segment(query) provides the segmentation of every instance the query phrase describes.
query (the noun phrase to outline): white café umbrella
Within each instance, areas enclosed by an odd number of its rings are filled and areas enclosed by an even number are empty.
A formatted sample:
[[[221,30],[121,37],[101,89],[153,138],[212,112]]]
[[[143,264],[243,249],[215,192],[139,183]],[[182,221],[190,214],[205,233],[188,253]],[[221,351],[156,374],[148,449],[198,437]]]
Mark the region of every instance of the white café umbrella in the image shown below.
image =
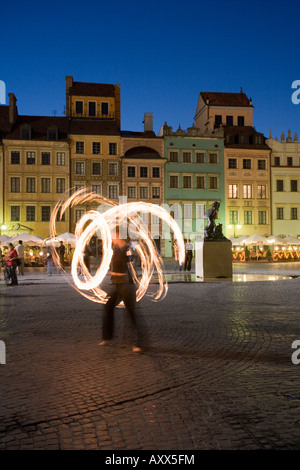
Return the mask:
[[[69,232],[65,232],[65,233],[58,235],[55,238],[60,241],[63,241],[63,243],[74,245],[76,244],[77,239],[75,235]]]
[[[288,236],[283,239],[285,243],[289,243],[291,245],[300,245],[300,239],[295,238],[297,237],[289,236]]]
[[[230,237],[230,241],[231,240],[233,245],[241,245],[245,244],[245,240],[247,239],[247,236],[241,236],[236,238],[234,237]]]
[[[20,240],[22,240],[23,243],[28,245],[31,246],[38,246],[42,245],[42,239],[30,234],[29,234],[25,232],[24,233],[16,235],[15,236],[11,238],[11,243],[15,243],[19,241]]]
[[[10,237],[6,235],[1,235],[0,238],[0,244],[5,245],[6,245],[11,242],[11,237]]]
[[[269,244],[266,237],[264,237],[258,234],[255,234],[245,239],[244,243],[248,245],[256,245],[256,254],[258,260],[258,251],[257,246],[260,244],[265,245],[269,245]]]
[[[267,238],[269,244],[276,245],[280,245],[288,243],[285,240],[285,239],[275,236],[271,236]]]

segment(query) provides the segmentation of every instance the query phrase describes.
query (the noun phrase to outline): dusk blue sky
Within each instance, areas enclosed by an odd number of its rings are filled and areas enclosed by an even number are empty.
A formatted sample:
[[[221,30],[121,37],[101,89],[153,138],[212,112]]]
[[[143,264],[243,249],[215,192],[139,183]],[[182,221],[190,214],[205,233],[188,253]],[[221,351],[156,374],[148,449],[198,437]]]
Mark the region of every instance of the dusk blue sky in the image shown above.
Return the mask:
[[[112,2],[99,0],[33,1],[27,2],[18,0],[1,6],[1,48],[0,79],[6,83],[6,93],[16,93],[19,114],[40,115],[63,115],[65,103],[65,75],[72,75],[75,81],[121,84],[121,130],[142,131],[144,112],[153,112],[154,130],[156,134],[165,121],[176,131],[180,123],[182,129],[192,126],[200,91],[240,92],[240,87],[252,99],[254,107],[254,127],[268,137],[271,128],[273,136],[279,138],[282,131],[287,135],[288,129],[300,136],[300,105],[292,104],[292,81],[300,80],[299,59],[299,16],[296,3],[292,1],[264,0],[241,1],[236,0],[208,2],[200,0],[143,2],[134,0]]]

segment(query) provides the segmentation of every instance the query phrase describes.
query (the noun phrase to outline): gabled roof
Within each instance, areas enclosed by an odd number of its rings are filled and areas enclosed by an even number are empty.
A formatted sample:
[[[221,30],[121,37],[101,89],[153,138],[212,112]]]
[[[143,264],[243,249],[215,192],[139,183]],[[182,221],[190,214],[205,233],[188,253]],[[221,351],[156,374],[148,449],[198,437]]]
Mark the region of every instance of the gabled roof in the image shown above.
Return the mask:
[[[19,115],[15,123],[10,130],[5,136],[6,139],[21,140],[21,136],[20,129],[24,126],[30,126],[32,133],[30,140],[47,140],[47,130],[50,128],[58,128],[58,141],[66,141],[68,137],[68,127],[69,123],[68,118],[64,117],[38,116],[31,116]]]
[[[200,95],[204,101],[206,103],[213,106],[239,107],[253,107],[251,99],[248,98],[245,93],[241,92],[240,93],[220,92],[209,92],[201,91]]]
[[[115,97],[115,86],[111,84],[92,83],[78,82],[73,82],[73,85],[69,89],[69,94],[75,96],[84,96]]]

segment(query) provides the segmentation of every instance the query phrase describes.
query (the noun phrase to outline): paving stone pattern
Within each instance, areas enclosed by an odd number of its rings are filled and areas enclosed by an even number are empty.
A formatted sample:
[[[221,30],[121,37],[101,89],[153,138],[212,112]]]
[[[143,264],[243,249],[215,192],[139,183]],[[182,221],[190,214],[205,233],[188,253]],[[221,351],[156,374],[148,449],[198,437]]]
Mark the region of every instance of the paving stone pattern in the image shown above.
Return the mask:
[[[2,282],[0,286],[0,339],[6,343],[6,365],[0,365],[0,450],[40,449],[93,450],[175,450],[300,449],[300,392],[299,383],[300,365],[294,365],[291,360],[293,340],[300,339],[300,277],[281,281],[240,282],[171,283],[166,298],[158,304],[145,297],[138,306],[137,312],[143,323],[145,346],[143,354],[132,353],[132,331],[125,310],[116,310],[116,337],[112,344],[101,348],[96,344],[101,340],[102,306],[86,299],[68,284],[66,276],[55,274],[49,279],[43,271],[27,270],[18,287],[7,288]],[[300,275],[300,263],[292,267],[293,275]],[[262,269],[253,263],[252,272]],[[263,266],[264,272],[275,268]],[[285,273],[292,271],[287,265]]]

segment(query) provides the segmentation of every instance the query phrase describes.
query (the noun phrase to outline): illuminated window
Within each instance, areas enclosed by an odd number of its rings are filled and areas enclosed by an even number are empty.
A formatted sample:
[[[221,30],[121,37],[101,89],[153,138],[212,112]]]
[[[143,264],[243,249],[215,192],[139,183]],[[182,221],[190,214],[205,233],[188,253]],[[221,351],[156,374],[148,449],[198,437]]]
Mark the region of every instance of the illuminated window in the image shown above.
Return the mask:
[[[251,199],[252,197],[252,185],[246,184],[244,185],[243,186],[243,198],[246,199]]]
[[[266,197],[266,185],[258,185],[258,198],[261,199],[265,199]]]
[[[229,193],[228,197],[231,199],[232,198],[238,198],[238,185],[236,184],[232,184],[230,185],[229,186]]]

